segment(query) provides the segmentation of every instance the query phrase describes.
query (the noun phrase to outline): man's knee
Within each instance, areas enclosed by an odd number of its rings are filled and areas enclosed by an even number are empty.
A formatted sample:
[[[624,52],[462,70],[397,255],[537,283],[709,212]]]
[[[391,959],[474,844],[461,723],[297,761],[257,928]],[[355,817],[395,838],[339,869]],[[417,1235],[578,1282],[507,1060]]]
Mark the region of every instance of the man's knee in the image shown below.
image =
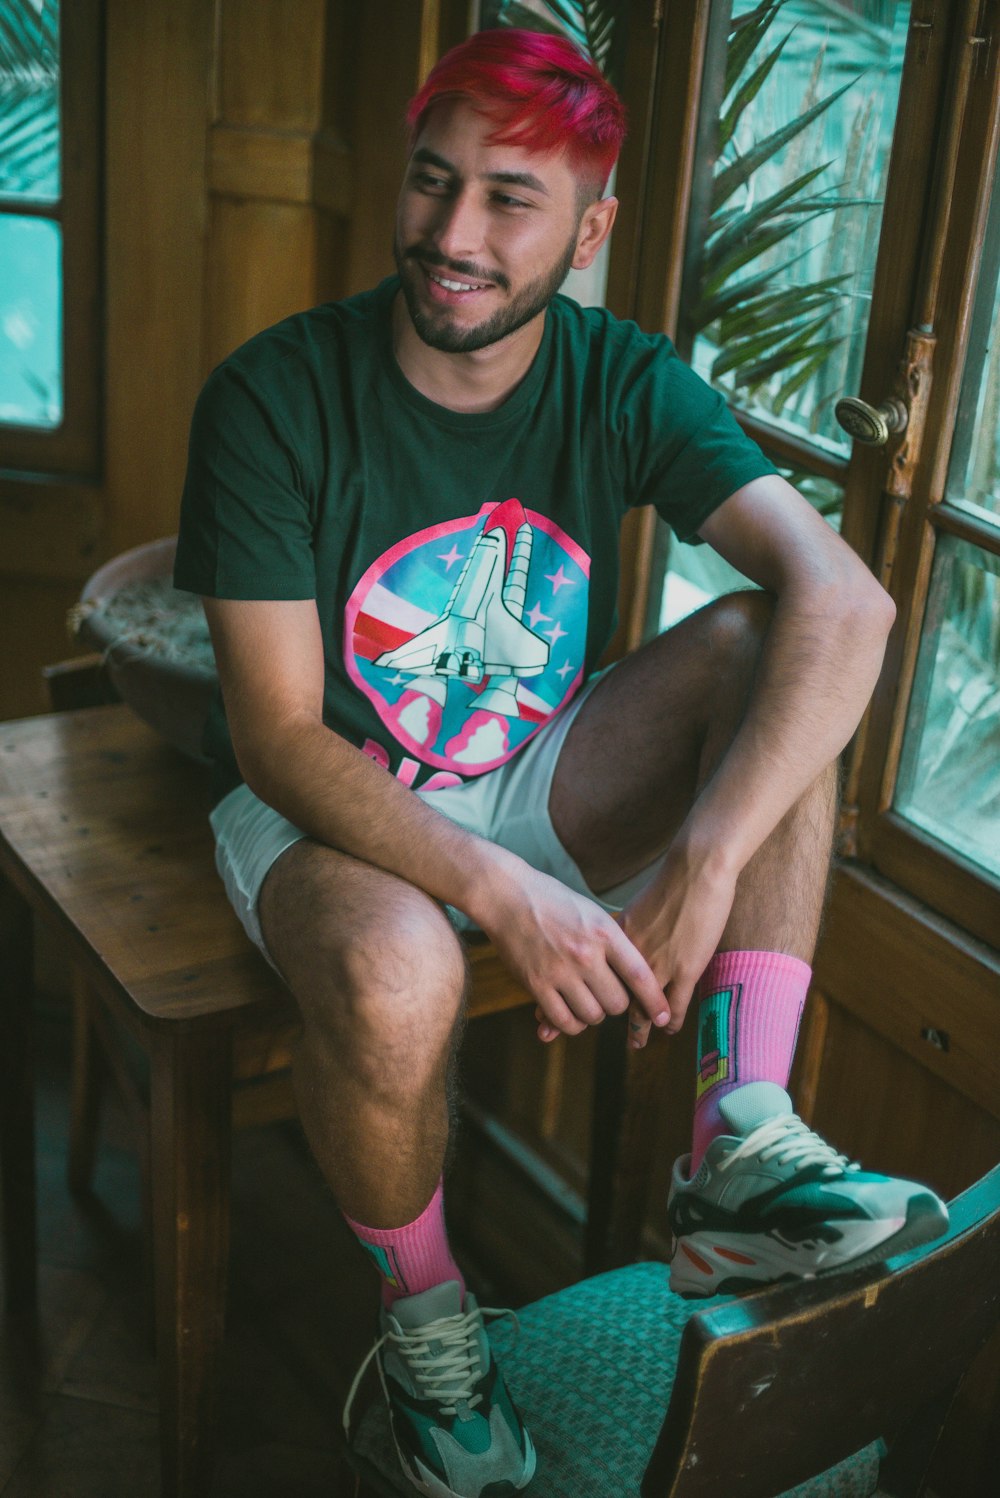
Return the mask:
[[[463,948],[442,909],[415,890],[413,900],[403,899],[380,913],[345,943],[339,930],[322,951],[331,987],[340,992],[348,1016],[355,1022],[401,1026],[450,1025],[461,1009],[466,983],[466,966]]]
[[[705,607],[700,614],[712,654],[738,667],[754,664],[759,656],[773,613],[774,601],[772,595],[760,590],[743,590],[725,595]]]
[[[391,886],[392,898],[361,913],[355,906],[347,915],[334,898],[315,896],[308,940],[303,946],[301,931],[295,939],[300,951],[282,964],[287,981],[314,1036],[362,1050],[372,1043],[381,1051],[425,1040],[431,1048],[444,1045],[463,1007],[466,983],[465,951],[444,912],[428,896],[397,881]]]

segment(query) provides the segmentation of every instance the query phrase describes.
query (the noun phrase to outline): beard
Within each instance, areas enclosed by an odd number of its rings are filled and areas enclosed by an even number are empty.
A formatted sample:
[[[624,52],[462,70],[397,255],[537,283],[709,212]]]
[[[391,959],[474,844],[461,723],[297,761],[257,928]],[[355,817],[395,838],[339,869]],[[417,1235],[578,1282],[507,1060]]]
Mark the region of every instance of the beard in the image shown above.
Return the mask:
[[[576,253],[576,232],[562,255],[552,268],[524,286],[514,297],[479,324],[471,328],[458,326],[449,318],[448,309],[441,308],[429,313],[420,303],[412,274],[422,275],[421,264],[490,282],[503,290],[509,290],[510,282],[502,274],[483,275],[480,269],[466,262],[451,262],[436,252],[416,246],[403,250],[397,237],[394,243],[394,255],[409,316],[420,339],[431,348],[448,353],[470,353],[508,337],[533,319],[547,307],[564,282]]]

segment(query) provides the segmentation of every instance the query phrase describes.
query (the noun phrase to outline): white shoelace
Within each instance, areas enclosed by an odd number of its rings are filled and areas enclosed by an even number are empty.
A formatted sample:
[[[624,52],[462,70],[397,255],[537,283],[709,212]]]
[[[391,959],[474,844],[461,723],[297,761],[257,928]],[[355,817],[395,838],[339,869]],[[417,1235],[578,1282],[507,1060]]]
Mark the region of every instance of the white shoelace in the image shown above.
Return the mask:
[[[519,1330],[518,1318],[512,1310],[480,1307],[478,1312],[466,1312],[436,1319],[423,1325],[398,1332],[390,1329],[377,1340],[358,1369],[348,1394],[343,1413],[344,1431],[349,1434],[351,1409],[360,1384],[371,1362],[386,1343],[391,1344],[405,1361],[418,1390],[418,1397],[437,1402],[443,1414],[454,1415],[461,1403],[471,1410],[481,1403],[482,1395],[474,1392],[474,1385],[482,1375],[477,1337],[479,1317],[509,1317]]]
[[[765,1162],[774,1159],[779,1165],[790,1164],[796,1171],[814,1165],[822,1166],[824,1175],[829,1178],[860,1170],[860,1166],[838,1152],[815,1133],[794,1113],[773,1118],[758,1126],[719,1163],[720,1170],[728,1169],[739,1160],[755,1155]]]

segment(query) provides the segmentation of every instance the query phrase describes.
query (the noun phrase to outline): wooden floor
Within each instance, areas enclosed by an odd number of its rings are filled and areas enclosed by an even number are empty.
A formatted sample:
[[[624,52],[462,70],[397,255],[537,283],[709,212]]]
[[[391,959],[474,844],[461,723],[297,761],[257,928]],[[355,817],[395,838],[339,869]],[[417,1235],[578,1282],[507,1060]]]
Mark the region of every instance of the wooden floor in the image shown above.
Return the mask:
[[[127,1121],[112,1098],[106,1108],[94,1197],[76,1201],[65,1187],[68,1057],[67,1017],[52,1010],[39,1021],[37,1046],[41,1320],[38,1335],[8,1316],[0,1322],[0,1488],[3,1498],[154,1498],[158,1492],[154,1362],[147,1331],[138,1212],[138,1173]],[[220,1429],[221,1452],[213,1498],[336,1498],[353,1490],[339,1466],[335,1435],[345,1392],[374,1335],[376,1279],[335,1208],[294,1124],[278,1124],[238,1132],[234,1146],[232,1255]],[[573,1279],[576,1245],[573,1227],[541,1219],[536,1215],[516,1255],[488,1266],[460,1230],[454,1235],[459,1256],[489,1304],[517,1304]],[[477,1156],[472,1182],[460,1152],[456,1163],[455,1218],[482,1217],[482,1195],[489,1190],[490,1159]],[[530,1202],[515,1206],[523,1225],[533,1216]]]

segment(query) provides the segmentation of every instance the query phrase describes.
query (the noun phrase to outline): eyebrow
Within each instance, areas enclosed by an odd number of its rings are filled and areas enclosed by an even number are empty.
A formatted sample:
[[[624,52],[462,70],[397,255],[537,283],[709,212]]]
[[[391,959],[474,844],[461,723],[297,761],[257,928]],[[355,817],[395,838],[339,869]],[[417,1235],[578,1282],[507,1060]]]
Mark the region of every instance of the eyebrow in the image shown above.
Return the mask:
[[[484,174],[483,180],[525,188],[545,196],[550,196],[548,190],[539,178],[528,172],[495,172]],[[426,148],[419,148],[413,154],[412,160],[419,163],[433,165],[454,175],[459,175],[454,164],[436,153]]]

